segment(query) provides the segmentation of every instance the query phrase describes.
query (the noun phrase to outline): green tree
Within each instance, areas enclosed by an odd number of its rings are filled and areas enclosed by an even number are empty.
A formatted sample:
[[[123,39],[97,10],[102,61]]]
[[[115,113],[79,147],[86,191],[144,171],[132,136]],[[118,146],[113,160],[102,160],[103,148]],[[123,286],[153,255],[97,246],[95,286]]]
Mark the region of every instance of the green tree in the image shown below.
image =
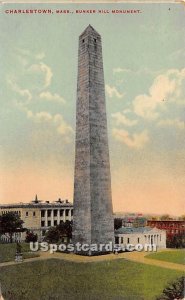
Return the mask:
[[[57,242],[65,237],[66,238],[69,240],[71,239],[72,235],[72,222],[67,220],[68,221],[64,222],[63,221],[58,225],[55,227],[51,227],[46,233],[44,240],[48,242],[49,243],[57,243]]]
[[[160,220],[171,220],[170,216],[167,214],[163,215],[160,217]]]
[[[44,239],[44,241],[47,241],[49,243],[57,243],[59,240],[59,233],[57,229],[57,227],[50,227],[48,231],[46,233]]]
[[[167,248],[184,248],[185,246],[185,236],[182,234],[177,235],[173,236],[173,238],[169,240],[167,240]]]
[[[23,223],[24,223],[16,213],[12,212],[9,212],[0,216],[0,232],[1,234],[5,234],[8,233],[10,237],[10,241],[12,244],[13,238],[13,234],[17,232],[22,232],[26,229],[23,228]]]
[[[32,233],[34,232],[27,231],[26,234],[25,242],[28,243],[33,242],[37,242],[38,238],[37,234]]]
[[[61,222],[57,227],[59,231],[60,238],[67,237],[69,239],[73,238],[72,237],[72,222],[68,220],[65,222]]]
[[[180,222],[181,221],[185,221],[185,215],[183,215],[179,217]]]
[[[169,300],[180,299],[184,299],[184,285],[184,280],[185,278],[182,276],[175,281],[170,283],[163,291],[162,295],[161,295],[155,299],[157,300]]]

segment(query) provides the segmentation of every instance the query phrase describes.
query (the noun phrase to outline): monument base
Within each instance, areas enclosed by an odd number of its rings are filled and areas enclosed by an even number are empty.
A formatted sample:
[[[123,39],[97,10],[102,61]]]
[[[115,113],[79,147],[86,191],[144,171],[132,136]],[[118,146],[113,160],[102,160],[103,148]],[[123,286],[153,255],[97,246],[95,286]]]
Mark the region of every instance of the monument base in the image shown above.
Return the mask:
[[[80,247],[75,246],[74,252],[75,254],[85,256],[95,256],[104,255],[108,254],[113,253],[114,249],[114,244],[111,242],[107,243],[109,244],[81,244]]]
[[[106,251],[102,252],[104,251],[98,252],[92,251],[88,250],[90,251],[74,251],[74,254],[84,256],[97,256],[110,254],[114,253],[112,251],[108,251],[104,252]]]

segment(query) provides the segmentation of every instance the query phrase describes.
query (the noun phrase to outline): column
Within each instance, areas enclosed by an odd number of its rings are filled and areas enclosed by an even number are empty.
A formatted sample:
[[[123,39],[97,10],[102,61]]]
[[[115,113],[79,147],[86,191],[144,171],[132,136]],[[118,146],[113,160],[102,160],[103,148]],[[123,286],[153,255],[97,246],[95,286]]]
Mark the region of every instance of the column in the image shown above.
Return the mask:
[[[48,212],[46,208],[45,213],[45,225],[47,228],[48,224],[48,216],[47,218]]]
[[[66,210],[64,208],[63,216],[63,220],[65,223],[66,219]]]
[[[52,208],[51,213],[51,226],[54,226],[54,212]]]
[[[71,209],[69,209],[69,211],[68,218],[70,222],[71,220]]]
[[[60,222],[60,210],[58,208],[57,213],[57,223],[59,226]]]

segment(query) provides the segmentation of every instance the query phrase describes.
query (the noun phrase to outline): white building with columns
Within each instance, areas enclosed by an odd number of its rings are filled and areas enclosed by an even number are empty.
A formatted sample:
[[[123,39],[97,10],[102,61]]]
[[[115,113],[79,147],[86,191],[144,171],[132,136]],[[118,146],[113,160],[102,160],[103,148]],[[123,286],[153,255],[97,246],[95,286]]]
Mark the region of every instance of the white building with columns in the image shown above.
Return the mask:
[[[115,244],[124,245],[131,244],[135,246],[139,244],[143,245],[143,247],[148,244],[149,245],[156,245],[157,249],[162,249],[166,248],[166,231],[155,228],[147,227],[136,227],[138,228],[130,227],[121,227],[115,231]]]
[[[43,238],[47,230],[51,227],[59,225],[62,221],[64,222],[68,220],[71,221],[73,218],[73,204],[67,200],[63,200],[59,199],[53,202],[48,201],[44,201],[38,200],[37,195],[35,200],[28,203],[22,203],[8,204],[0,205],[0,215],[5,214],[9,212],[13,212],[19,215],[24,222],[23,227],[32,232],[38,234],[38,239],[40,242]],[[25,240],[26,232],[21,233],[17,233],[14,238],[16,240],[23,241]],[[8,240],[8,235],[1,236],[5,241]]]

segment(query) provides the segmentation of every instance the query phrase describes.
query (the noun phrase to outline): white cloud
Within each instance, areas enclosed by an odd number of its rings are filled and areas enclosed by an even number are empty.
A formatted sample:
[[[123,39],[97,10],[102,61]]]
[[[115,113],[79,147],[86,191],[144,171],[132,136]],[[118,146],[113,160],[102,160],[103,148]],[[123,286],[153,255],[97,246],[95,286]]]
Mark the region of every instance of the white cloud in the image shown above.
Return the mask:
[[[169,59],[174,60],[179,58],[184,59],[185,57],[185,53],[184,49],[179,49],[171,53],[168,57]]]
[[[185,129],[185,121],[182,121],[178,119],[166,119],[164,120],[160,120],[157,124],[158,126],[167,127],[172,127],[170,126],[174,127],[178,129],[183,129],[181,130]]]
[[[134,112],[138,115],[144,118],[149,119],[156,119],[159,115],[159,114],[156,110],[157,105],[161,104],[162,105],[163,103],[161,99],[161,103],[157,103],[153,98],[144,94],[145,95],[140,95],[136,97],[133,103],[134,107]]]
[[[135,70],[134,70],[127,68],[122,68],[118,67],[113,69],[113,74],[116,75],[114,74],[124,73],[128,73],[126,74],[131,73],[137,75],[145,74],[156,75],[160,72],[158,71],[154,71],[150,70],[147,68],[143,68]]]
[[[27,117],[30,118],[34,119],[34,121],[39,122],[47,122],[52,121],[53,118],[51,114],[45,111],[34,113],[30,110],[27,110]]]
[[[132,120],[128,119],[125,115],[120,112],[116,112],[118,113],[113,113],[112,116],[116,121],[117,126],[118,125],[122,124],[128,126],[133,126],[137,124],[138,122],[138,120]]]
[[[113,74],[119,73],[123,73],[128,72],[126,73],[131,72],[131,70],[126,68],[122,68],[118,67],[119,68],[114,68],[113,70]]]
[[[113,133],[113,137],[118,141],[127,145],[128,147],[138,149],[142,149],[149,140],[149,138],[147,130],[145,130],[140,133],[136,133],[132,135],[129,134],[129,132],[123,129],[120,129],[114,128],[112,132]]]
[[[27,49],[17,48],[15,48],[14,51],[15,60],[15,64],[18,63],[18,68],[16,68],[15,75],[19,78],[18,82],[24,83],[25,87],[31,90],[41,90],[45,89],[51,85],[51,81],[53,76],[53,73],[50,67],[45,63],[41,60],[45,58],[45,53],[42,51],[35,53]]]
[[[45,53],[43,52],[39,52],[41,53],[37,53],[35,56],[35,59],[39,60],[43,60],[41,59],[45,58]]]
[[[45,87],[48,87],[50,85],[52,77],[53,77],[53,74],[50,68],[50,67],[43,63],[40,63],[41,67],[41,69],[45,74]]]
[[[175,69],[171,69],[164,74],[158,75],[155,79],[152,85],[149,90],[149,94],[137,95],[133,102],[134,112],[138,115],[146,119],[155,119],[159,117],[159,113],[158,109],[165,107],[167,102],[174,102],[178,103],[180,97],[182,97],[182,92],[183,82],[185,79],[185,69],[179,70]]]
[[[38,63],[40,64],[33,64],[27,69],[27,73],[29,74],[33,74],[42,75],[44,76],[44,84],[42,88],[46,88],[46,87],[50,86],[52,77],[53,77],[53,74],[49,66],[45,64],[42,62]]]
[[[109,97],[111,98],[115,96],[115,97],[120,99],[123,98],[124,94],[119,92],[116,88],[117,87],[112,86],[114,87],[112,87],[108,85],[106,85],[106,91]]]
[[[44,128],[46,127],[54,131],[62,136],[64,142],[71,142],[71,136],[74,132],[71,126],[64,119],[62,115],[58,114],[53,114],[48,111],[38,111],[37,102],[38,99],[47,101],[51,101],[61,103],[65,103],[65,99],[56,93],[52,93],[48,90],[44,90],[51,85],[51,82],[53,75],[51,68],[46,64],[41,61],[45,56],[45,52],[42,52],[35,54],[28,50],[24,49],[16,48],[15,51],[15,55],[18,61],[20,67],[22,66],[16,74],[8,78],[7,81],[11,88],[19,97],[15,96],[13,103],[18,109],[24,113],[28,119],[35,123],[44,123]],[[27,88],[23,88],[18,85],[20,81],[22,86],[24,84]]]
[[[59,134],[63,135],[72,133],[74,132],[71,126],[66,123],[62,115],[58,114],[56,114],[53,118],[54,122],[57,126],[57,130]]]
[[[130,113],[132,111],[128,108],[126,109],[124,109],[123,113],[126,114]]]
[[[176,80],[169,77],[170,73],[168,71],[166,74],[162,74],[158,76],[157,77],[154,81],[149,91],[150,94],[156,102],[160,102],[162,100],[167,96],[175,91],[176,84]],[[175,76],[175,73],[174,74]]]
[[[58,134],[59,134],[66,137],[68,139],[65,141],[69,142],[70,140],[71,134],[75,133],[74,132],[71,126],[66,122],[61,114],[57,114],[53,115],[45,111],[34,113],[30,110],[26,109],[24,109],[28,118],[33,120],[35,122],[44,122],[48,124],[49,125],[54,126]]]
[[[28,49],[18,48],[19,47],[15,48],[16,54],[17,52],[19,56],[20,55],[25,58],[29,58],[38,60],[42,60],[45,56],[45,53],[43,51],[41,52],[36,53],[36,54],[32,52]]]
[[[47,91],[40,93],[39,97],[44,100],[49,101],[57,102],[62,103],[64,103],[62,104],[66,103],[65,99],[56,93],[52,94],[50,91]]]
[[[30,51],[30,50],[17,47],[15,48],[15,52],[20,54],[24,56],[28,56],[28,57],[32,56],[32,55]]]
[[[14,91],[18,94],[25,99],[23,103],[26,104],[28,104],[32,98],[32,94],[31,93],[28,89],[25,89],[21,88],[16,82],[14,77],[14,79],[9,77],[8,79],[7,77],[7,82],[13,91]]]

